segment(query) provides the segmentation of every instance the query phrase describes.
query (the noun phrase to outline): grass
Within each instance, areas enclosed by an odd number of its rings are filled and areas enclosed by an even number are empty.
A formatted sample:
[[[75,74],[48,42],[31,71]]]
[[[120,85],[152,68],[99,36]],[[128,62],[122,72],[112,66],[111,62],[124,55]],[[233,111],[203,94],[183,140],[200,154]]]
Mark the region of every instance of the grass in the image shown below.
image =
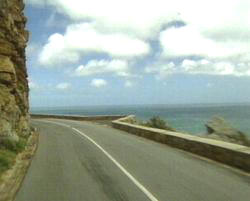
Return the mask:
[[[169,131],[175,131],[177,130],[169,126],[167,122],[159,117],[157,116],[155,116],[153,117],[147,121],[145,122],[137,121],[137,124],[148,127],[162,129]]]
[[[20,137],[18,142],[13,141],[8,139],[6,139],[0,142],[0,149],[4,149],[17,153],[19,153],[24,150],[25,146],[26,146],[27,140],[26,138]]]
[[[25,138],[20,137],[18,142],[15,142],[7,139],[2,141],[0,144],[0,176],[7,170],[12,167],[12,166],[15,162],[15,159],[18,153],[22,152],[24,150],[27,143],[27,139]]]
[[[0,176],[14,164],[17,153],[13,152],[14,151],[4,150],[0,150]]]

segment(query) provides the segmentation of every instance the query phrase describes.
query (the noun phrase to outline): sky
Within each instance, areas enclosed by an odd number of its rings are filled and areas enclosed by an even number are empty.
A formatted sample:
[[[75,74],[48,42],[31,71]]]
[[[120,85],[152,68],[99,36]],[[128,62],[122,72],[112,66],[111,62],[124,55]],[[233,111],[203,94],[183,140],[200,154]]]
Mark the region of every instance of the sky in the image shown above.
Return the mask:
[[[125,0],[107,0],[103,1],[95,0],[26,0],[25,14],[28,18],[27,28],[30,32],[30,39],[26,50],[30,92],[30,101],[31,107],[103,105],[161,104],[225,103],[246,103],[250,101],[250,0],[191,0],[187,1],[179,0],[149,0],[145,1]]]

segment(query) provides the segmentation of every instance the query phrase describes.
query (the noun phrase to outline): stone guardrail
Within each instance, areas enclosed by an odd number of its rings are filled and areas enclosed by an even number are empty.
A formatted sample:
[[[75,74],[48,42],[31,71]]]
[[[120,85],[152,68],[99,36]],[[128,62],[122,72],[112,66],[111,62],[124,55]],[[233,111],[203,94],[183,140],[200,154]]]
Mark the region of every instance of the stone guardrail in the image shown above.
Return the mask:
[[[30,114],[31,118],[47,118],[64,119],[72,120],[89,121],[111,121],[126,117],[125,115],[105,115],[87,116],[79,116],[73,115],[75,116],[69,115],[59,115],[41,114]]]
[[[177,148],[202,156],[222,163],[231,166],[238,168],[247,172],[250,172],[250,148],[241,145],[229,143],[221,141],[210,139],[200,137],[176,132],[167,131],[159,129],[145,127],[128,123],[135,116],[129,116],[124,118],[112,121],[112,127],[118,129],[149,139]]]

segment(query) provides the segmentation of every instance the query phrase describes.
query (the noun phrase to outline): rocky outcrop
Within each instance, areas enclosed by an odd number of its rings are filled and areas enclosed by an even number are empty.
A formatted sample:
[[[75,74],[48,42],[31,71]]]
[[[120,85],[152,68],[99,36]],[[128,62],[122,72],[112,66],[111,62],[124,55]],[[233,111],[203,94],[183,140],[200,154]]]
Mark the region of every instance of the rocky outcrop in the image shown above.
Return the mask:
[[[208,134],[207,132],[209,138],[234,143],[246,146],[250,146],[250,141],[245,133],[242,132],[234,128],[227,122],[222,118],[220,117],[215,117],[211,120],[205,125],[207,129]]]
[[[18,142],[19,136],[26,136],[30,134],[29,123],[29,115],[28,113],[29,109],[28,94],[29,90],[28,88],[26,64],[25,49],[28,39],[29,34],[25,29],[25,25],[27,20],[23,13],[24,5],[23,0],[0,0],[0,143],[4,139],[10,139]]]

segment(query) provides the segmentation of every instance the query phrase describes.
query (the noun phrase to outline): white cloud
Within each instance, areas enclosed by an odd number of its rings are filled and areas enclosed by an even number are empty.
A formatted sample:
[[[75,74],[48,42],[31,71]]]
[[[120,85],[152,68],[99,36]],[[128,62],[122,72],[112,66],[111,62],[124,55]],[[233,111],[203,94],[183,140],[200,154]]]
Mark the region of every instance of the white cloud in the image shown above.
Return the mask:
[[[202,35],[198,29],[189,25],[179,28],[171,28],[161,32],[160,37],[160,41],[163,48],[163,56],[169,58],[173,57],[190,56],[201,56],[211,58],[226,58],[243,53],[245,53],[246,49],[243,44],[238,44],[237,46],[233,46],[236,44],[227,43],[223,42],[217,42],[213,40]]]
[[[210,38],[204,34],[196,27],[189,25],[179,28],[171,28],[161,32],[160,36],[160,40],[163,50],[162,54],[162,58],[169,60],[176,58],[187,58],[191,56],[195,56],[198,58],[204,58],[191,60],[189,59],[185,59],[180,66],[176,66],[176,68],[170,69],[164,69],[163,65],[157,70],[162,77],[165,74],[179,73],[198,74],[220,75],[249,76],[250,66],[249,64],[250,60],[250,42],[245,41],[241,41],[230,39],[222,40]]]
[[[157,75],[156,77],[160,79],[163,78],[165,78],[172,74],[176,71],[176,65],[172,62],[165,64],[156,64],[155,66],[147,67],[145,68],[145,72],[148,73],[152,73]]]
[[[41,53],[40,54],[39,58],[39,62],[43,65],[48,67],[58,65],[56,64],[72,63],[77,62],[80,58],[80,54],[71,49],[66,47],[63,35],[59,34],[54,34],[49,37],[48,42],[43,48]]]
[[[51,1],[41,0],[29,0],[27,1],[33,4],[40,5],[46,4],[53,7],[60,13],[64,14],[73,20],[73,21],[86,20],[94,22],[95,26],[98,30],[102,30],[108,31],[110,30],[121,33],[122,32],[129,33],[130,35],[137,36],[145,38],[151,37],[160,30],[162,25],[169,21],[173,19],[173,16],[177,16],[178,10],[178,2],[171,2],[159,0],[150,0],[142,4],[140,1],[126,0],[128,1],[110,0],[104,1],[94,0],[90,1],[68,0],[55,0]]]
[[[101,79],[93,79],[91,82],[91,86],[98,88],[99,88],[103,87],[107,85],[107,82],[105,80]]]
[[[179,0],[149,0],[145,2],[130,0],[125,1],[117,0],[108,0],[104,1],[94,0],[90,1],[68,0],[27,0],[27,3],[34,5],[47,5],[53,7],[55,12],[61,13],[69,18],[73,24],[68,26],[64,34],[58,33],[51,35],[47,43],[43,48],[39,58],[40,63],[46,66],[54,66],[67,63],[76,63],[83,59],[86,54],[93,53],[103,53],[114,59],[134,60],[137,56],[148,56],[151,50],[149,41],[150,39],[159,40],[163,50],[161,57],[170,61],[174,58],[190,58],[190,56],[197,56],[211,62],[211,65],[199,63],[200,61],[193,60],[196,64],[185,64],[172,67],[165,64],[160,60],[155,62],[160,64],[158,70],[154,70],[154,68],[147,68],[146,71],[157,71],[161,76],[166,76],[174,72],[184,72],[193,74],[200,73],[206,73],[220,75],[230,74],[239,76],[244,74],[248,75],[250,69],[248,64],[250,61],[250,0],[215,0],[205,1],[191,0],[187,1]],[[174,28],[169,28],[169,23],[177,20],[181,21],[188,26]],[[242,62],[244,67],[239,67]],[[200,67],[195,67],[191,65],[197,65]]]
[[[221,62],[223,61],[217,62],[210,62],[206,60],[200,60],[196,61],[192,60],[184,60],[180,68],[180,71],[184,73],[195,74],[201,74],[220,75],[234,75],[241,76],[245,74],[241,74],[238,70],[232,63],[228,62]]]
[[[62,83],[60,83],[56,85],[56,89],[61,90],[69,90],[71,88],[71,84],[66,82]]]
[[[87,76],[97,74],[103,74],[107,73],[110,74],[114,74],[118,76],[125,77],[131,76],[129,67],[127,61],[119,60],[113,60],[109,61],[105,60],[90,60],[86,65],[82,65],[77,68],[74,73],[74,75],[79,76]]]
[[[250,63],[245,63],[235,64],[231,62],[227,61],[210,61],[205,59],[197,60],[196,60],[184,59],[181,64],[177,65],[172,62],[165,64],[156,64],[150,67],[147,67],[145,70],[146,73],[150,73],[155,74],[157,78],[164,79],[170,75],[175,74],[190,74],[195,75],[199,74],[214,75],[222,75],[239,76],[237,77],[244,76],[250,76]]]
[[[125,85],[124,86],[128,88],[134,87],[132,86],[134,85],[132,81],[127,80],[126,82],[125,80]]]
[[[51,66],[62,63],[75,63],[79,61],[81,57],[89,53],[106,53],[111,56],[117,58],[126,58],[140,56],[145,55],[149,53],[150,49],[149,45],[143,41],[127,35],[116,33],[112,33],[108,34],[99,32],[89,23],[82,23],[68,26],[65,34],[64,35],[57,33],[50,36],[48,40],[48,43],[44,46],[40,55],[40,63],[44,65]]]
[[[194,25],[206,33],[215,33],[219,30],[227,31],[231,32],[236,27],[244,28],[244,30],[249,29],[249,10],[250,4],[248,0],[219,0],[202,1],[192,0],[187,1],[179,0],[149,0],[145,2],[130,0],[125,1],[121,0],[108,0],[104,1],[94,0],[90,1],[68,0],[27,0],[27,3],[39,5],[45,4],[54,7],[56,11],[63,14],[74,20],[72,21],[87,20],[92,21],[99,30],[109,30],[128,33],[140,37],[153,37],[161,28],[161,27],[170,21],[177,19],[182,19],[188,23]]]
[[[37,85],[35,82],[29,80],[28,84],[30,89],[31,90],[35,90],[39,89],[38,83]]]

